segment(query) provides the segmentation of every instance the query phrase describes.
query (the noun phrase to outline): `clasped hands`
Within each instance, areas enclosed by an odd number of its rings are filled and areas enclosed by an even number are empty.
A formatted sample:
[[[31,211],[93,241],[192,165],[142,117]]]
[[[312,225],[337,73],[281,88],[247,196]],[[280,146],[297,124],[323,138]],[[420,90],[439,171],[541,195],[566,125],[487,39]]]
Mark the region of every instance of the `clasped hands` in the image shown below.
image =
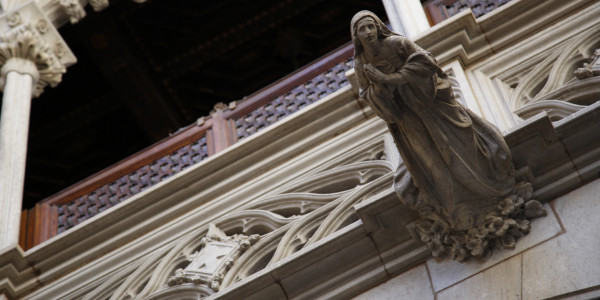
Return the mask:
[[[363,67],[365,71],[365,74],[371,83],[378,84],[388,85],[395,84],[405,84],[406,82],[403,76],[399,74],[386,74],[381,71],[371,64],[364,64]]]

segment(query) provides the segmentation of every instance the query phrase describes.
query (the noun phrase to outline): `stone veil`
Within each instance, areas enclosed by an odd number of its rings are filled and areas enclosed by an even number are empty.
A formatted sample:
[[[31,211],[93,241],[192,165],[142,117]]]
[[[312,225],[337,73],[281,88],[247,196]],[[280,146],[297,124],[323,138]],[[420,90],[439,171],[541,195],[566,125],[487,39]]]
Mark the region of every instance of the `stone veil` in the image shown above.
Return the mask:
[[[360,95],[387,124],[404,163],[396,170],[394,187],[402,202],[418,212],[421,218],[415,227],[415,232],[428,246],[436,258],[448,256],[461,261],[473,256],[484,258],[490,255],[492,248],[513,248],[517,238],[529,232],[530,226],[528,219],[546,214],[539,202],[531,199],[533,190],[530,184],[516,177],[510,151],[499,130],[494,126],[460,105],[454,98],[447,76],[440,68],[432,55],[408,39],[389,30],[376,15],[368,11],[361,11],[355,15],[351,22],[352,41],[355,47],[355,69],[361,90]]]

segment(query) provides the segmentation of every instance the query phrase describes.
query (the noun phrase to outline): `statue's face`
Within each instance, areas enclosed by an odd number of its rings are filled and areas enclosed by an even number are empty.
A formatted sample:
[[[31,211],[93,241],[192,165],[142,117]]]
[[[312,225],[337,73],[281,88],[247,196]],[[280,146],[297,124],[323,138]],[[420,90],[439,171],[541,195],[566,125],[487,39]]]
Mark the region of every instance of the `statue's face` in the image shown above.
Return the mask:
[[[357,36],[359,40],[363,45],[376,42],[377,38],[377,28],[373,19],[368,17],[359,21],[357,25]]]

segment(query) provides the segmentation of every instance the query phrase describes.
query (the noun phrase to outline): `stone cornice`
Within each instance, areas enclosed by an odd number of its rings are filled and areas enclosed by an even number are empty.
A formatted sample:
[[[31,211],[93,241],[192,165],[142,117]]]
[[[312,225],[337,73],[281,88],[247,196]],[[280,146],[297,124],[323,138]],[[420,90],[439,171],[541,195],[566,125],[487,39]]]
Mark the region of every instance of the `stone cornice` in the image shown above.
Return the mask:
[[[37,69],[38,73],[33,77],[38,77],[33,93],[35,97],[39,96],[47,85],[55,87],[62,80],[62,74],[66,72],[66,67],[75,63],[76,59],[56,30],[34,2],[29,2],[15,10],[0,16],[0,59],[0,65],[4,66],[9,60],[16,58],[31,61]],[[25,70],[19,70],[12,68],[16,71],[30,73]],[[3,69],[3,77],[7,70]]]
[[[515,0],[481,17],[476,19],[470,10],[466,10],[438,24],[414,37],[416,43],[433,54],[441,66],[457,58],[466,66],[473,64],[499,51],[517,43],[525,39],[560,20],[569,16],[594,2],[593,0],[568,1],[558,0]]]

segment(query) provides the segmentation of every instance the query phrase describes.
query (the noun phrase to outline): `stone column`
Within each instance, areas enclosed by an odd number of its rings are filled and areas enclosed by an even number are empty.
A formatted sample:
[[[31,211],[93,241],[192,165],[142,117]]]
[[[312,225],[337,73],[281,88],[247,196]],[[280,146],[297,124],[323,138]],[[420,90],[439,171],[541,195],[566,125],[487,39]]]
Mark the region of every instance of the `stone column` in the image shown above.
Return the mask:
[[[393,31],[401,34],[409,38],[413,38],[418,34],[430,28],[429,23],[422,6],[419,0],[382,0]]]
[[[4,90],[0,123],[0,213],[0,246],[12,246],[18,243],[21,208],[25,172],[26,152],[31,99],[33,86],[40,76],[33,62],[20,58],[10,58],[2,68],[2,77],[4,81]]]
[[[0,113],[0,249],[14,247],[18,244],[25,172],[26,151],[31,101],[32,97],[38,97],[47,85],[56,86],[61,80],[67,66],[75,62],[75,58],[62,39],[33,1],[17,10],[4,15],[0,19],[0,63],[1,69],[0,87],[3,91],[2,106]]]

